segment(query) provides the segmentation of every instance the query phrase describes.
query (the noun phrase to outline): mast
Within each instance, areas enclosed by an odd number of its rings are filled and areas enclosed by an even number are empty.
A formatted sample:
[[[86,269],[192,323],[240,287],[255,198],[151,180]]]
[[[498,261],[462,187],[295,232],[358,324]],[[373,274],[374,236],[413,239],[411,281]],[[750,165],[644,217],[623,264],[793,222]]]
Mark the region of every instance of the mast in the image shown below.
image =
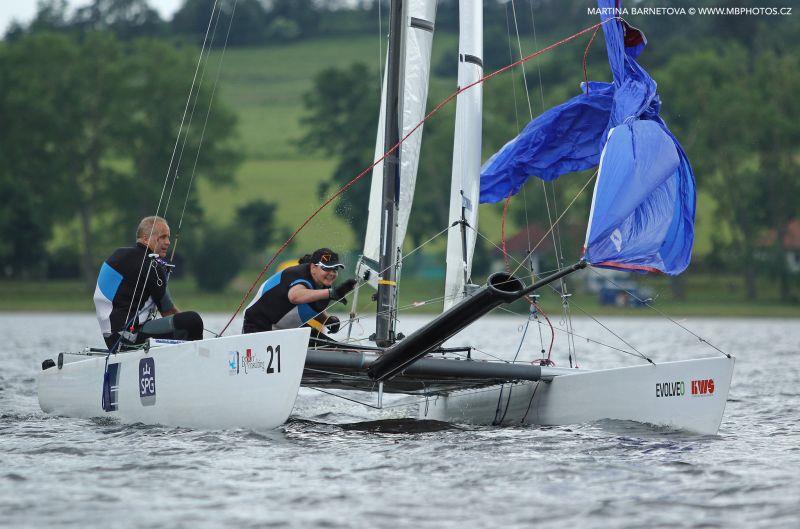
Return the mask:
[[[391,345],[395,342],[395,323],[397,294],[396,273],[397,254],[396,231],[400,178],[400,150],[399,148],[384,159],[380,240],[379,269],[376,324],[376,344],[383,347]],[[391,0],[391,6],[386,95],[384,146],[389,149],[396,145],[400,138],[400,100],[399,96],[402,31],[403,25],[403,0]]]

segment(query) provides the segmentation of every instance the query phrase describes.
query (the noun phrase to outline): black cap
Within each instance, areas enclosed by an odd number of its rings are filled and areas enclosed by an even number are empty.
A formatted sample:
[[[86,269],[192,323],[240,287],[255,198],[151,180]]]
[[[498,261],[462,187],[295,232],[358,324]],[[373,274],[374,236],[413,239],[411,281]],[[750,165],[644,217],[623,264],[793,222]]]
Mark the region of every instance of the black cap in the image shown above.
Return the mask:
[[[344,269],[344,264],[340,263],[338,254],[327,248],[320,248],[313,253],[311,257],[311,263],[328,270],[333,269]]]

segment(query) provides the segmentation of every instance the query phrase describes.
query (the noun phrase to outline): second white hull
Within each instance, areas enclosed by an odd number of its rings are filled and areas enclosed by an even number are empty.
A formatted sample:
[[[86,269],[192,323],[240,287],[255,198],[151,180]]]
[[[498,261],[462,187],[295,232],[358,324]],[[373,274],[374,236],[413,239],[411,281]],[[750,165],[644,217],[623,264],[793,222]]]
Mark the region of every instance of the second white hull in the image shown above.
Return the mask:
[[[456,392],[444,397],[433,398],[420,406],[420,418],[480,424],[526,424],[559,425],[584,423],[607,419],[634,421],[705,434],[716,434],[720,425],[730,387],[734,364],[734,358],[719,357],[594,371],[572,370],[552,370],[557,374],[551,381],[511,384],[478,390]]]

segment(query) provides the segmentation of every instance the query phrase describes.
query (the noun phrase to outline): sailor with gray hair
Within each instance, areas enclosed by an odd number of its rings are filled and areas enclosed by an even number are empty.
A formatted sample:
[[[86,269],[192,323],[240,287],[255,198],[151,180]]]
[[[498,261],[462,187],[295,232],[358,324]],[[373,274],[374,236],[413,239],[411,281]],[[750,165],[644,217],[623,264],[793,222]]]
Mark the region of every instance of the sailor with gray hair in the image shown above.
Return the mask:
[[[115,351],[122,345],[142,344],[150,337],[186,340],[202,340],[203,324],[200,315],[193,311],[180,312],[173,302],[167,286],[170,273],[174,266],[165,258],[170,244],[170,229],[166,220],[158,216],[149,216],[141,220],[136,231],[136,246],[117,249],[103,264],[100,270],[94,295],[96,313],[106,345]],[[160,313],[161,318],[156,318],[156,312]]]

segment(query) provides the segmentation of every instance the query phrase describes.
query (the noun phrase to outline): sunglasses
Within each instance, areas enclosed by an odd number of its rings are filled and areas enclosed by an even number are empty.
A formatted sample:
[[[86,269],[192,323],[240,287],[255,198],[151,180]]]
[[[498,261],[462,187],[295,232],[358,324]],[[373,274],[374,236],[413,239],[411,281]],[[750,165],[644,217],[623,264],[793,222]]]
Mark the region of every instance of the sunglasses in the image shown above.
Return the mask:
[[[337,271],[344,268],[344,264],[328,265],[324,264],[320,262],[321,263],[316,263],[316,265],[324,270],[329,271]]]

